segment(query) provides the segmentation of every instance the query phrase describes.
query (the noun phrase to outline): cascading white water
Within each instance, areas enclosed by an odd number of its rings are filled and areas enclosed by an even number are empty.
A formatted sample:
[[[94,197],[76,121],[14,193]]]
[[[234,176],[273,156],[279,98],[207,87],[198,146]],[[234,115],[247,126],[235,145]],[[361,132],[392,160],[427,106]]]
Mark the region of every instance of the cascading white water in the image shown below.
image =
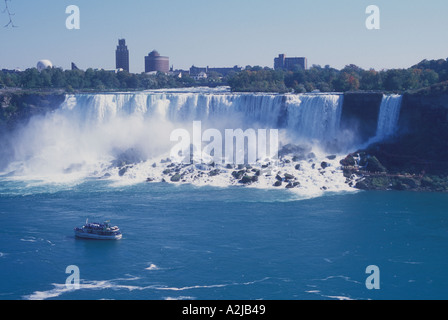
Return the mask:
[[[162,166],[152,166],[168,155],[173,144],[170,140],[170,134],[177,128],[191,128],[194,120],[203,121],[203,128],[230,129],[281,129],[280,143],[309,144],[319,147],[323,147],[338,136],[343,94],[310,94],[294,95],[234,93],[220,90],[216,91],[178,92],[167,90],[135,93],[85,94],[68,95],[59,109],[42,117],[34,117],[27,126],[21,129],[15,142],[15,158],[7,169],[16,176],[48,181],[63,181],[76,178],[112,176],[119,179],[123,176],[138,182],[152,176],[157,182],[164,176]],[[331,185],[338,189],[345,184],[344,175],[331,173],[338,165],[338,159],[326,159],[327,154],[316,148],[313,154],[320,155],[322,160],[303,159],[300,172],[291,161],[287,169],[303,177],[300,185],[319,189],[324,185],[331,190]],[[332,162],[332,168],[323,172],[318,170],[322,161]],[[273,186],[276,175],[258,183],[263,186]],[[127,167],[125,171],[119,172],[123,165]],[[214,180],[225,179],[221,175]]]
[[[322,143],[331,141],[338,136],[342,109],[343,95],[331,94],[310,95],[304,94],[302,95],[294,95],[288,96],[286,102],[288,115],[287,118],[287,128],[299,137],[309,139],[316,140]]]
[[[80,121],[99,123],[115,117],[122,117],[132,115],[137,115],[157,118],[173,122],[184,122],[196,120],[208,120],[234,116],[265,124],[276,124],[283,97],[278,95],[210,94],[186,93],[144,93],[126,94],[97,94],[93,95],[85,94],[67,96],[66,100],[60,109],[72,111],[77,114]]]
[[[376,135],[374,139],[374,142],[382,141],[394,135],[396,132],[400,114],[402,101],[402,95],[394,94],[390,95],[383,95],[378,118]]]
[[[312,94],[292,95],[258,94],[209,94],[187,93],[140,93],[132,94],[127,93],[123,94],[68,95],[61,108],[67,114],[88,125],[104,123],[118,117],[137,116],[162,120],[172,122],[183,123],[197,120],[217,122],[232,119],[231,128],[240,125],[250,127],[255,124],[271,128],[277,128],[280,122],[286,123],[285,128],[298,137],[320,141],[325,141],[334,138],[338,133],[342,107],[343,95],[333,94]]]

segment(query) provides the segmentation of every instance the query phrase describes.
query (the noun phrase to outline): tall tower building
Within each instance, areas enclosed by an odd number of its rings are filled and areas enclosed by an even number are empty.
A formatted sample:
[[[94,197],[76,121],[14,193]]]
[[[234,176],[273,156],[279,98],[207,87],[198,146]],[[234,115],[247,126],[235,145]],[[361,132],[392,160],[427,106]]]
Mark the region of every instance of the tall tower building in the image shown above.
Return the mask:
[[[129,72],[129,51],[126,45],[125,40],[126,39],[119,39],[119,43],[116,50],[116,69],[120,69],[120,68],[128,72]]]

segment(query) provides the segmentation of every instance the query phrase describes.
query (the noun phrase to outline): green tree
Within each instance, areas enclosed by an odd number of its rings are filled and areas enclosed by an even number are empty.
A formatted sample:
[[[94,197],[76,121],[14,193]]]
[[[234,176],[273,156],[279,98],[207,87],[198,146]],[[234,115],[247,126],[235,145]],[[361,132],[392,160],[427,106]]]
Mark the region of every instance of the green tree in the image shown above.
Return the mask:
[[[21,83],[24,88],[37,88],[41,86],[40,76],[38,70],[35,68],[32,68],[25,70],[22,75]]]
[[[439,81],[439,77],[437,73],[433,70],[427,69],[423,71],[421,76],[422,86],[425,87],[432,85],[438,82]]]
[[[387,91],[399,91],[403,90],[404,75],[404,71],[400,69],[392,69],[386,71],[384,77],[384,89]]]
[[[62,88],[66,86],[65,74],[61,68],[54,68],[52,69],[51,78],[51,86],[57,88]]]
[[[371,69],[367,71],[365,71],[365,70],[361,72],[360,85],[360,89],[363,90],[380,90],[382,87],[382,82],[380,73],[374,70],[375,69]]]

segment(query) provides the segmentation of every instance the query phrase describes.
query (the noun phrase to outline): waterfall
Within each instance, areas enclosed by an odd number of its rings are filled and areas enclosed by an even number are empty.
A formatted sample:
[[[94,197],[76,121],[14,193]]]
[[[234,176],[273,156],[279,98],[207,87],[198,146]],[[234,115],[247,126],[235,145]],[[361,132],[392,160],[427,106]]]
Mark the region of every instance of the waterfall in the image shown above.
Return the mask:
[[[283,188],[292,188],[301,192],[319,193],[323,190],[337,191],[350,189],[340,168],[341,152],[358,148],[351,138],[356,133],[356,129],[340,129],[344,95],[334,93],[302,94],[234,93],[224,90],[160,90],[125,93],[70,94],[56,111],[33,117],[24,125],[11,135],[13,152],[5,172],[0,174],[15,179],[38,181],[52,182],[64,184],[89,179],[109,179],[118,183],[139,183],[144,181],[167,182],[183,182],[204,185],[211,183],[221,186],[240,185],[241,180],[265,188],[277,188],[279,184],[278,173],[294,177],[292,181],[283,180]],[[383,95],[378,118],[376,135],[370,142],[381,141],[395,134],[399,118],[402,97],[398,95]],[[236,169],[243,161],[221,161],[243,153],[253,167],[242,177]],[[228,131],[244,132],[241,137],[234,135],[235,147],[226,145]],[[184,154],[184,150],[193,150],[193,162]],[[172,160],[177,156],[188,161],[180,163]],[[172,137],[173,132],[182,132],[178,139]],[[181,145],[177,153],[172,153],[175,145]],[[199,130],[193,127],[198,120],[201,124]],[[194,136],[184,140],[183,136]],[[272,135],[270,129],[276,129]],[[199,151],[200,158],[195,158]]]
[[[394,94],[390,95],[383,95],[379,113],[377,128],[376,136],[375,137],[375,141],[381,141],[386,139],[392,136],[396,133],[401,107],[402,99],[402,95]]]
[[[19,132],[14,143],[14,157],[10,164],[10,171],[20,172],[24,175],[32,175],[37,173],[41,176],[71,172],[79,172],[86,175],[93,172],[104,172],[110,165],[130,158],[134,161],[145,161],[168,153],[173,144],[170,140],[170,135],[176,128],[183,128],[192,133],[193,121],[202,121],[202,131],[211,128],[216,129],[223,133],[225,129],[279,129],[279,146],[290,143],[316,145],[324,149],[337,139],[343,99],[343,94],[300,94],[232,93],[228,91],[160,91],[159,90],[130,93],[70,94],[55,112],[31,119],[30,123]]]
[[[322,141],[333,139],[338,133],[342,107],[343,95],[333,94],[312,94],[290,95],[265,94],[197,93],[124,93],[120,94],[86,94],[68,95],[61,108],[67,115],[86,125],[98,125],[119,117],[138,116],[144,118],[151,118],[171,122],[182,123],[191,122],[196,120],[209,121],[215,124],[220,121],[230,120],[232,126],[242,125],[247,127],[260,126],[271,128],[277,128],[280,124],[296,136],[301,138]]]
[[[112,118],[133,115],[138,115],[146,117],[154,117],[173,122],[182,122],[198,120],[209,120],[232,116],[240,116],[249,121],[259,122],[263,124],[274,124],[283,100],[280,95],[224,94],[180,93],[124,93],[120,94],[80,94],[67,96],[61,108],[77,116],[79,120],[91,123],[99,123],[106,122]]]
[[[322,142],[328,142],[333,140],[338,136],[342,109],[343,95],[329,94],[310,95],[303,94],[301,95],[294,95],[288,96],[287,102],[287,110],[288,114],[287,121],[287,128],[298,136],[304,138],[316,140]]]

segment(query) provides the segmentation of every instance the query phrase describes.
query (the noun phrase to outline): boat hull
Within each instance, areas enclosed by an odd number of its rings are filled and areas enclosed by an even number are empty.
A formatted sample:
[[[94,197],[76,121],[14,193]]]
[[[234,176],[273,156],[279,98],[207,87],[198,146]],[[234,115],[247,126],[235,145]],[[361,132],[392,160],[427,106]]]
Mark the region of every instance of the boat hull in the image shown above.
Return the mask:
[[[80,232],[75,231],[75,236],[79,238],[87,239],[104,240],[119,240],[122,238],[122,234],[112,235],[101,235],[92,233]]]

